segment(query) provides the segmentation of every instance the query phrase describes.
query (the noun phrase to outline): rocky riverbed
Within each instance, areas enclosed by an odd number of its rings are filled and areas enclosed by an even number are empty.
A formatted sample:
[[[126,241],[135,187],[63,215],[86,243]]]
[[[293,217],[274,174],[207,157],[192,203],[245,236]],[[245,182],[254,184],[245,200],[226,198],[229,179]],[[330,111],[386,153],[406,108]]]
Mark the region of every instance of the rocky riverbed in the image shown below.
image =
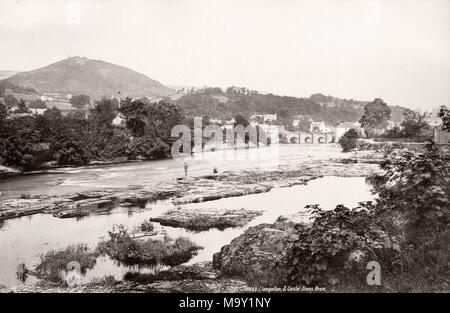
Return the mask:
[[[156,184],[151,186],[129,186],[123,189],[105,189],[59,195],[43,195],[21,199],[0,200],[0,220],[8,219],[40,213],[47,213],[62,218],[79,217],[107,211],[118,206],[132,206],[143,207],[148,202],[170,198],[174,204],[196,203],[230,197],[267,192],[276,187],[287,187],[306,183],[311,180],[324,176],[366,176],[375,171],[378,167],[365,159],[356,163],[346,163],[341,159],[313,161],[294,166],[284,167],[274,171],[250,170],[223,173],[196,177],[180,178],[173,182]]]
[[[48,213],[60,218],[77,217],[104,212],[118,206],[129,207],[144,207],[147,202],[168,199],[175,205],[201,202],[223,198],[267,192],[276,187],[287,187],[302,184],[323,176],[365,177],[378,170],[377,159],[364,157],[348,159],[316,160],[296,165],[284,166],[274,171],[248,170],[185,178],[181,178],[169,183],[162,183],[151,186],[130,186],[124,189],[107,189],[56,196],[48,195],[22,199],[0,201],[0,220],[38,213]],[[187,266],[183,265],[172,267],[155,275],[137,274],[119,281],[96,281],[80,286],[70,288],[43,282],[29,286],[25,285],[9,288],[0,288],[0,292],[240,292],[249,290],[248,282],[264,285],[285,276],[285,261],[286,254],[293,239],[293,226],[296,221],[294,216],[287,219],[280,219],[273,224],[262,224],[252,227],[223,247],[210,262],[202,262]],[[189,229],[199,220],[202,230],[214,227],[229,227],[243,225],[259,214],[255,211],[222,209],[220,212],[203,210],[188,210],[184,208],[169,211],[156,218],[159,223]]]

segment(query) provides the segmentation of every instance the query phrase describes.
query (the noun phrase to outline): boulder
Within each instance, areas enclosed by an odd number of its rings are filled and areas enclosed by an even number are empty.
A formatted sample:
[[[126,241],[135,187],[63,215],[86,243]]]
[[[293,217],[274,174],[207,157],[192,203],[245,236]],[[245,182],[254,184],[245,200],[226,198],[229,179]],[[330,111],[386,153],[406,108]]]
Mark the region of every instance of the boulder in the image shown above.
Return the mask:
[[[220,252],[213,255],[213,268],[220,271],[221,276],[238,278],[246,281],[250,284],[256,286],[282,286],[286,284],[288,271],[287,264],[287,257],[293,243],[297,238],[294,232],[294,223],[289,221],[278,221],[273,224],[261,224],[250,228],[240,236],[232,240],[230,244],[222,247]]]
[[[257,216],[262,215],[261,211],[242,209],[237,210],[215,209],[196,209],[180,208],[178,209],[172,210],[165,212],[162,216],[151,218],[150,221],[157,222],[165,226],[178,227],[192,230],[201,231],[207,230],[213,228],[224,229],[230,227],[238,227],[246,225],[250,221]]]

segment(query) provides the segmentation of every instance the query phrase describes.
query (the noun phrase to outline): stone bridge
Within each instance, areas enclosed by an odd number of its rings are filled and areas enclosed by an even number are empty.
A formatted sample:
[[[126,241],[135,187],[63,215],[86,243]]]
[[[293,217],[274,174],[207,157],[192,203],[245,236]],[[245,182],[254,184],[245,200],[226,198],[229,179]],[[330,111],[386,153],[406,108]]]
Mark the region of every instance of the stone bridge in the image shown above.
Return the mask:
[[[332,132],[314,132],[310,133],[302,132],[286,132],[286,139],[288,143],[299,144],[327,144],[335,142],[335,134]]]

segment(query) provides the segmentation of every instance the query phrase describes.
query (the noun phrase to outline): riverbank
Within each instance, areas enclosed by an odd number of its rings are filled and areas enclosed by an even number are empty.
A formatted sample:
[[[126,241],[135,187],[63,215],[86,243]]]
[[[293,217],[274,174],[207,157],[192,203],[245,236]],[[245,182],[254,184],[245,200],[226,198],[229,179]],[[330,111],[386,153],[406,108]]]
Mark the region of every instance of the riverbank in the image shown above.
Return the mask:
[[[22,172],[16,169],[0,165],[0,179],[3,178],[15,176],[20,175]]]
[[[55,161],[49,161],[51,162],[46,162],[38,169],[34,170],[26,171],[16,168],[8,167],[0,165],[0,179],[14,176],[25,175],[31,175],[44,173],[48,170],[53,170],[71,168],[75,169],[80,167],[79,166],[73,165],[60,165]],[[83,167],[109,165],[128,163],[141,162],[145,160],[130,160],[126,157],[119,157],[114,159],[108,160],[93,160],[88,163]]]
[[[66,287],[55,283],[47,282],[42,282],[31,285],[24,285],[8,288],[0,285],[0,293],[145,293],[198,292],[213,293],[217,292],[236,293],[249,291],[249,287],[247,283],[242,280],[220,277],[220,271],[212,268],[212,262],[202,262],[188,266],[182,265],[173,267],[167,270],[162,271],[155,275],[146,275],[131,277],[127,280],[118,281],[106,279],[78,286],[70,287]]]

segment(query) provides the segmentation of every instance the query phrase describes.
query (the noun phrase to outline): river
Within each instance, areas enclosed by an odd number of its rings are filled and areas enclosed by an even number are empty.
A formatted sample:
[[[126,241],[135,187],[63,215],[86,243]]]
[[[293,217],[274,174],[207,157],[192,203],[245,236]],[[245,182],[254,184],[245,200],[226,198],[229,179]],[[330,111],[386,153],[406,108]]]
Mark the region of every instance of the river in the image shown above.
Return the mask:
[[[22,195],[55,194],[104,188],[118,188],[130,185],[147,185],[170,180],[184,175],[183,162],[169,159],[151,161],[133,162],[117,164],[59,168],[45,170],[0,180],[0,199],[17,198]],[[308,160],[333,157],[343,157],[338,145],[317,145],[283,144],[279,146],[278,162],[282,165],[293,163],[300,163]],[[217,160],[217,158],[189,161],[189,175],[193,176],[211,174],[216,166],[219,171],[248,169],[261,166],[264,162],[257,158],[248,157],[249,150],[242,160]]]
[[[47,214],[38,214],[4,221],[0,225],[0,284],[11,286],[20,284],[15,275],[17,265],[23,261],[30,269],[38,262],[40,254],[50,250],[64,248],[71,244],[85,243],[94,248],[114,225],[122,224],[130,229],[151,217],[160,216],[164,211],[175,208],[169,200],[147,203],[144,209],[118,207],[106,213],[80,218],[59,219]],[[218,252],[222,246],[241,234],[249,227],[263,223],[273,223],[278,216],[296,214],[305,219],[309,218],[309,213],[303,208],[308,204],[320,204],[323,208],[332,209],[338,204],[343,204],[351,207],[360,202],[374,199],[364,177],[325,177],[310,181],[307,185],[302,185],[285,188],[275,188],[266,193],[237,197],[184,205],[189,208],[214,208],[262,210],[263,214],[257,217],[244,227],[221,230],[215,229],[199,232],[165,226],[154,222],[155,229],[173,238],[180,236],[187,237],[204,248],[187,264],[203,261],[211,261],[213,253]],[[57,193],[85,189],[111,186],[118,187],[133,184],[151,183],[172,179],[183,174],[183,168],[171,168],[175,165],[180,166],[179,162],[171,160],[61,169],[13,178],[0,184],[7,197],[13,197],[23,192],[35,194],[44,193]],[[343,155],[333,146],[314,146],[308,147],[293,145],[280,148],[280,163],[299,162],[310,160],[312,154],[316,158]],[[87,272],[83,280],[88,281],[111,274],[120,280],[127,271],[139,269],[119,266],[105,256],[98,259],[95,267]],[[210,173],[213,164],[201,160],[190,164],[190,175]],[[223,162],[220,166],[221,170],[242,169],[258,165],[253,161],[248,160],[240,162]],[[26,281],[27,285],[37,280],[32,277]]]

